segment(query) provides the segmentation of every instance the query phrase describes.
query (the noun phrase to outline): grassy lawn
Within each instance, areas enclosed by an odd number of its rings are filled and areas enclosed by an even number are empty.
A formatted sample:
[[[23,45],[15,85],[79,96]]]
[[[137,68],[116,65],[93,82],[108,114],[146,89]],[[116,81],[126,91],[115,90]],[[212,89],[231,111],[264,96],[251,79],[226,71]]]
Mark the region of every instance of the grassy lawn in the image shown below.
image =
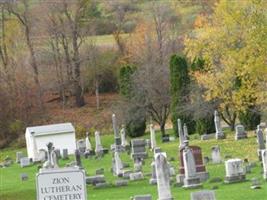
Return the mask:
[[[230,155],[233,157],[247,158],[251,161],[257,162],[257,166],[252,169],[252,173],[247,175],[248,181],[241,183],[232,184],[216,183],[211,183],[207,182],[203,184],[203,189],[210,189],[214,186],[218,186],[216,193],[217,200],[267,200],[267,185],[262,178],[261,170],[261,166],[257,159],[257,155],[256,151],[257,147],[256,140],[251,132],[247,140],[234,141],[233,133],[228,133],[226,140],[216,141],[217,140],[201,141],[194,136],[193,136],[190,142],[193,145],[197,145],[202,148],[203,156],[210,156],[210,150],[212,146],[217,145],[221,146],[221,156]],[[37,171],[37,167],[36,165],[25,168],[20,168],[18,164],[14,164],[10,167],[0,169],[0,200],[35,200],[35,175]],[[128,186],[119,188],[113,187],[102,189],[94,189],[93,186],[87,186],[88,199],[93,200],[128,200],[131,196],[139,194],[152,194],[153,200],[157,198],[157,187],[149,185],[149,177],[145,177],[143,181],[129,182]],[[111,165],[111,153],[100,160],[91,159],[83,160],[83,164],[86,170],[89,175],[94,175],[96,169],[103,167],[105,170],[105,176],[107,181],[113,183],[117,178],[112,175],[110,171]],[[178,172],[179,161],[177,151],[178,153],[178,141],[162,144],[159,139],[159,133],[157,133],[158,144],[163,150],[167,152],[168,158],[173,157],[176,159],[171,164],[176,167],[176,172]],[[190,192],[198,190],[186,190],[182,188],[172,186],[172,194],[175,200],[190,200]],[[210,177],[219,177],[224,178],[225,172],[224,164],[208,164],[206,169],[210,172]],[[262,185],[262,189],[256,190],[250,189],[251,182],[249,180],[254,177],[260,178]],[[102,137],[102,145],[108,148],[113,141],[113,135],[107,135]],[[15,152],[19,150],[6,149],[6,150],[1,151],[1,160],[7,155],[8,155],[15,159]],[[150,172],[150,165],[153,153],[149,152],[149,159],[147,159],[143,168],[144,173]],[[121,155],[122,160],[129,163],[131,167],[133,167],[133,163],[129,156],[126,153]],[[29,176],[29,180],[24,182],[20,181],[20,173],[27,173]],[[60,161],[60,165],[63,166],[67,161]],[[19,149],[21,150],[25,152],[25,149]],[[148,138],[149,134],[144,137]]]

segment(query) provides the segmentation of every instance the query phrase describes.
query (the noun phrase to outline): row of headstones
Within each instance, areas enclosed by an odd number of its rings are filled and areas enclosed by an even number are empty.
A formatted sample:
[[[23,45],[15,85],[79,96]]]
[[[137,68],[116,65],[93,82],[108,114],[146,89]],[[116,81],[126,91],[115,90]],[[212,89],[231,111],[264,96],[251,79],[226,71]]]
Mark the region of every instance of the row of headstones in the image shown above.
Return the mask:
[[[190,194],[191,198],[191,200],[216,200],[215,192],[211,190],[201,190],[203,191],[193,192]],[[137,195],[131,198],[133,200],[152,200],[152,196],[149,194],[145,194],[147,195]],[[171,200],[174,198],[171,198],[167,200]],[[161,200],[160,198],[159,200]]]

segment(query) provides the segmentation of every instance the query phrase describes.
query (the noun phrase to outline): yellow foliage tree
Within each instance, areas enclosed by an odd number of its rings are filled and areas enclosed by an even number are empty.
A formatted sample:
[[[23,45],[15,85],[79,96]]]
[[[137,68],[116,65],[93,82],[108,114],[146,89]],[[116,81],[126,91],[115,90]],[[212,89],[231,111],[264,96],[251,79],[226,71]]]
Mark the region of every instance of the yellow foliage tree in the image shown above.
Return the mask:
[[[267,51],[267,6],[266,1],[262,0],[231,1],[221,0],[217,5],[210,19],[200,28],[195,29],[187,38],[185,42],[186,50],[187,55],[193,60],[197,56],[202,57],[206,62],[205,69],[200,72],[196,72],[194,75],[198,83],[206,88],[205,97],[206,101],[217,101],[219,106],[219,110],[224,121],[233,128],[238,114],[245,111],[251,107],[260,105],[266,102],[266,87],[267,69],[266,65]]]

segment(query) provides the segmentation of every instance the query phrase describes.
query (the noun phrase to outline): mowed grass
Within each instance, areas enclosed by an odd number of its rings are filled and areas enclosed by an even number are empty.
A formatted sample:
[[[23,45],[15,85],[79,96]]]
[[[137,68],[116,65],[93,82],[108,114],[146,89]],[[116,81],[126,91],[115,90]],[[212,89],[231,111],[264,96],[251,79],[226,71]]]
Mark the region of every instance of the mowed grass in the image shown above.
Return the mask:
[[[219,145],[221,149],[221,154],[222,158],[226,155],[230,155],[234,158],[246,158],[253,162],[257,162],[257,166],[252,169],[252,173],[247,175],[247,181],[242,183],[229,184],[219,183],[209,183],[209,181],[203,184],[203,189],[210,189],[215,186],[218,186],[216,193],[217,200],[267,200],[267,183],[263,180],[261,172],[262,170],[261,165],[257,158],[257,145],[255,135],[252,133],[249,134],[249,138],[244,140],[236,141],[234,139],[233,133],[228,132],[227,139],[218,141],[215,140],[201,141],[195,136],[191,136],[190,145],[199,145],[202,149],[203,156],[209,156],[210,158],[211,147],[215,145]],[[0,169],[0,200],[32,200],[36,199],[35,178],[37,171],[37,164],[26,168],[21,168],[18,164],[14,164],[10,167]],[[152,194],[153,200],[157,200],[157,186],[153,186],[149,185],[149,176],[146,176],[143,181],[129,182],[129,185],[125,187],[112,187],[100,189],[96,189],[92,186],[87,186],[88,200],[129,200],[131,196],[139,194]],[[106,180],[112,184],[118,178],[114,177],[110,171],[111,165],[111,154],[107,154],[102,160],[88,159],[83,159],[83,165],[89,175],[94,175],[97,168],[104,168]],[[167,158],[174,157],[175,161],[171,162],[177,173],[179,165],[178,140],[168,143],[160,143],[160,133],[157,133],[157,141],[162,150],[167,152]],[[200,190],[201,189],[187,190],[180,187],[171,186],[173,196],[175,200],[189,200],[191,192]],[[224,163],[220,164],[213,164],[209,163],[206,168],[210,174],[210,177],[217,177],[224,178],[225,174],[225,170]],[[251,184],[250,180],[255,177],[259,178],[262,184],[262,188],[258,190],[254,190],[250,189]],[[8,149],[1,151],[1,160],[7,155],[8,155],[15,159],[15,152],[19,150],[25,151],[25,149],[18,149],[16,150]],[[106,135],[102,137],[102,145],[109,148],[113,140],[113,135]],[[150,165],[152,158],[152,154],[149,150],[149,159],[146,160],[143,169],[144,173],[147,173],[151,171]],[[133,162],[128,154],[124,153],[121,155],[122,161],[130,164],[130,168],[133,168]],[[22,182],[20,179],[20,173],[27,173],[29,176],[29,180]],[[70,162],[73,158],[73,157],[68,161],[60,161],[60,165],[63,166],[66,162]],[[143,137],[148,138],[149,134]],[[94,140],[92,137],[92,142],[94,145]]]

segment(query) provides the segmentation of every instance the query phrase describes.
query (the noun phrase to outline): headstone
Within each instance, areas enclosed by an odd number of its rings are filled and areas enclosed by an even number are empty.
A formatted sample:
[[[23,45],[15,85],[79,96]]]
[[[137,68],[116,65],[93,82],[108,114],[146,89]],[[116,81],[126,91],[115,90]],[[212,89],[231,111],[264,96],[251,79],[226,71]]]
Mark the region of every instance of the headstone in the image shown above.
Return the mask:
[[[115,151],[114,154],[114,156],[113,161],[114,159],[113,166],[113,173],[115,176],[119,176],[122,175],[123,165],[119,155],[119,152]]]
[[[121,146],[121,139],[117,125],[116,119],[116,115],[114,113],[112,116],[112,122],[114,134],[114,136],[116,148],[121,148],[118,146]]]
[[[16,163],[20,163],[20,159],[23,157],[24,157],[22,152],[16,152]]]
[[[130,172],[129,177],[131,181],[140,180],[144,179],[144,176],[142,172],[133,172],[135,173],[131,173]]]
[[[216,200],[215,193],[214,191],[210,190],[201,190],[203,191],[193,192],[191,194],[191,200]]]
[[[184,150],[183,148],[183,153],[184,171],[185,171],[184,186],[182,187],[187,188],[195,188],[200,186],[200,179],[197,175],[196,170],[196,165],[193,153],[189,146],[185,146]]]
[[[86,132],[86,137],[85,142],[86,150],[87,152],[91,152],[93,150],[92,147],[89,136],[89,134],[90,133]]]
[[[196,166],[196,171],[197,175],[200,179],[201,183],[202,182],[206,181],[209,177],[209,173],[206,170],[206,168],[203,162],[202,153],[201,148],[197,146],[189,146],[193,154]],[[183,153],[183,149],[180,149],[180,162],[179,173],[176,178],[178,184],[182,184],[184,183],[185,173],[184,168]]]
[[[134,161],[134,171],[137,172],[142,171],[142,166],[143,164],[142,159],[138,158],[137,157]]]
[[[157,183],[157,178],[156,174],[155,161],[152,161],[151,166],[152,174],[151,172],[151,177],[149,181],[150,184],[152,185],[156,185]]]
[[[182,148],[183,147],[184,141],[185,140],[184,137],[182,126],[181,121],[179,118],[177,121],[178,128],[179,140],[180,144],[179,142],[179,147]]]
[[[128,185],[128,181],[126,180],[116,180],[115,182],[115,186],[119,187],[123,186],[127,186]]]
[[[76,166],[79,166],[77,167],[82,168],[82,164],[80,152],[77,148],[75,151],[75,156]]]
[[[216,130],[215,137],[217,140],[220,139],[224,139],[225,137],[225,136],[222,130],[221,125],[219,114],[216,109],[214,113],[214,118],[215,128]]]
[[[97,156],[102,156],[103,154],[103,148],[101,142],[100,136],[100,132],[98,131],[96,131],[95,134],[95,144],[96,142],[95,152]]]
[[[252,178],[251,183],[251,189],[260,189],[261,187],[261,186],[260,182],[258,178]]]
[[[162,142],[165,143],[172,141],[170,140],[171,138],[169,134],[164,134],[166,135],[162,136]]]
[[[258,126],[256,133],[257,136],[258,150],[257,149],[259,160],[263,159],[261,157],[261,154],[262,156],[261,151],[265,149],[265,146],[263,133],[262,129]]]
[[[147,158],[148,155],[146,151],[146,143],[145,139],[132,139],[131,142],[131,156],[134,160],[137,159],[143,159]]]
[[[62,152],[62,159],[65,160],[69,159],[68,154],[68,149],[63,149]]]
[[[30,159],[27,157],[22,157],[20,160],[20,166],[23,167],[21,168],[26,167],[30,165]]]
[[[262,157],[263,171],[263,177],[266,181],[267,179],[267,150],[266,149],[261,151],[262,155],[261,157]]]
[[[86,150],[86,141],[82,139],[81,139],[77,141],[77,147],[81,154],[83,154]]]
[[[186,124],[185,122],[183,128],[184,138],[185,140],[189,140],[189,138],[188,129]]]
[[[129,146],[128,142],[126,138],[126,131],[124,126],[123,124],[121,131],[120,130],[121,138],[121,145],[124,147]]]
[[[210,150],[212,150],[211,155],[212,163],[217,164],[221,163],[221,159],[220,150],[219,146],[215,146]]]
[[[51,153],[51,161],[53,168],[58,168],[59,167],[58,162],[58,157],[57,152],[54,148]]]
[[[20,174],[21,181],[27,181],[28,179],[28,175],[25,173],[21,173],[23,174]]]
[[[37,200],[54,199],[72,199],[87,200],[86,186],[85,177],[85,172],[77,168],[62,168],[60,169],[40,169],[40,170],[36,177],[36,182]]]
[[[149,194],[145,195],[137,195],[132,198],[132,200],[152,200],[152,196]]]
[[[38,160],[42,162],[45,162],[47,159],[48,158],[47,151],[43,149],[40,149],[38,153]]]
[[[162,153],[158,153],[156,154],[155,155],[155,164],[157,180],[157,186],[158,196],[158,200],[171,200],[173,199],[171,194],[170,185],[169,169],[167,161],[166,154]]]
[[[90,184],[95,185],[98,183],[105,183],[106,182],[105,179],[104,175],[97,175],[95,176],[87,176],[86,179],[86,184]]]
[[[235,130],[235,140],[238,140],[247,138],[247,132],[246,134],[245,129],[243,125],[236,125]]]
[[[245,180],[246,178],[245,173],[243,167],[243,161],[240,159],[230,159],[225,162],[226,173],[225,182],[227,183],[240,182]]]
[[[58,160],[62,157],[61,156],[60,149],[54,149],[54,151],[56,155]]]
[[[216,134],[204,134],[202,135],[201,136],[201,140],[207,140],[214,139],[216,136]]]
[[[156,148],[157,144],[156,143],[155,131],[154,126],[153,124],[150,124],[150,134],[151,148],[152,150]]]

